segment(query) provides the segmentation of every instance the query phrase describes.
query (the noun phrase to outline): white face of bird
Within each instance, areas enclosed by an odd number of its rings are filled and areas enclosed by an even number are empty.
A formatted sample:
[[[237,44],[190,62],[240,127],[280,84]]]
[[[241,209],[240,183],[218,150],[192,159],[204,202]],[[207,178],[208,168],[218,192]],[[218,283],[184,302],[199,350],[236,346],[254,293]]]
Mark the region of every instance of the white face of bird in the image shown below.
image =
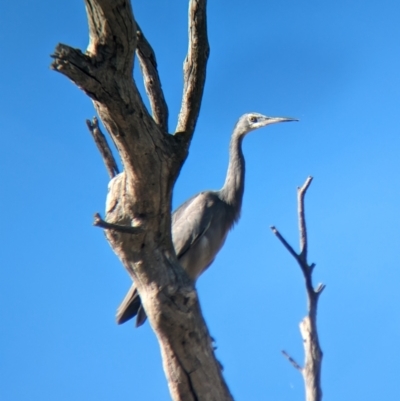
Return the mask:
[[[276,123],[294,121],[298,121],[298,120],[294,118],[284,117],[270,117],[257,113],[249,113],[242,117],[245,121],[245,125],[247,125],[246,130],[248,132],[268,125]]]

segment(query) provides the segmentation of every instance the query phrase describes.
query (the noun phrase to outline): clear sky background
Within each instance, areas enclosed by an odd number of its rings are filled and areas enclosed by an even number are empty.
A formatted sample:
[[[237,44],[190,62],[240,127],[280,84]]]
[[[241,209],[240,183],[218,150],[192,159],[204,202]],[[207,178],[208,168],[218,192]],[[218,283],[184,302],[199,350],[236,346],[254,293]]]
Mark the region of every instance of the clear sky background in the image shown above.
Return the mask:
[[[209,0],[208,21],[211,51],[204,99],[190,155],[175,187],[174,208],[199,190],[221,188],[226,171],[230,133],[240,114],[253,111],[275,116],[297,116],[301,122],[271,126],[253,133],[244,140],[247,173],[242,216],[213,265],[197,283],[201,304],[230,388],[236,400],[303,400],[303,383],[300,375],[281,355],[282,348],[289,352],[300,364],[304,358],[298,324],[305,314],[305,292],[299,267],[268,229],[273,224],[297,247],[296,188],[310,175],[315,177],[306,199],[310,262],[316,262],[315,281],[328,285],[320,300],[319,329],[324,356],[322,378],[324,400],[397,401],[400,396],[400,265],[400,127],[400,6],[398,1],[335,1],[297,0],[269,1]],[[90,99],[63,76],[49,69],[50,55],[59,41],[85,50],[88,42],[86,16],[82,0],[21,2],[2,1],[0,5],[0,141],[1,209],[0,240],[0,318],[0,399],[5,401],[90,400],[169,400],[169,395],[161,365],[158,345],[148,324],[135,331],[132,322],[118,327],[114,321],[115,310],[130,285],[130,279],[108,245],[101,230],[91,226],[94,212],[104,210],[108,176],[84,122],[95,114]],[[135,14],[157,54],[161,78],[170,110],[170,131],[175,128],[182,90],[182,65],[187,49],[187,1],[138,0],[133,2]]]

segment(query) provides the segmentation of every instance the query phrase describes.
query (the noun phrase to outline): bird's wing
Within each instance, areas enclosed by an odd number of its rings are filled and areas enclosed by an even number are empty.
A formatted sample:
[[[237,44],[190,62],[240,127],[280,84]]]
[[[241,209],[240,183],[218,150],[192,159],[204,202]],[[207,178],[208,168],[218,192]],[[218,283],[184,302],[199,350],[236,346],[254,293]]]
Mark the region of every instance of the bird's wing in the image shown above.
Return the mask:
[[[178,259],[182,256],[203,236],[210,226],[213,218],[212,208],[220,201],[214,192],[208,191],[197,194],[188,200],[179,207],[172,215],[172,237],[175,250]]]

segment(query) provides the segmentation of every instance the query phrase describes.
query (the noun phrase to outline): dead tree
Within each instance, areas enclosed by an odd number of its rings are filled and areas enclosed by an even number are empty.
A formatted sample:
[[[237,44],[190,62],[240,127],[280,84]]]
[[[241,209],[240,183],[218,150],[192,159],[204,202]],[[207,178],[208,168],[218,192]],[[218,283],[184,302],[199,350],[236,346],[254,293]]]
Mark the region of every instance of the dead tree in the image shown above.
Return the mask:
[[[309,176],[303,186],[298,188],[298,216],[300,240],[300,253],[298,254],[274,226],[270,228],[284,246],[299,264],[304,278],[307,296],[307,316],[300,322],[300,330],[303,342],[305,358],[304,367],[301,367],[287,352],[282,351],[283,354],[293,366],[302,374],[305,386],[306,401],[322,401],[321,376],[321,370],[323,353],[320,347],[317,326],[317,310],[319,297],[325,288],[325,284],[318,284],[315,290],[312,281],[312,275],[315,264],[309,264],[307,260],[308,244],[304,206],[304,198],[307,190],[313,178]]]
[[[171,239],[171,196],[174,184],[187,155],[198,117],[202,98],[209,52],[206,19],[206,0],[189,0],[189,47],[184,66],[184,87],[177,127],[172,135],[168,133],[168,111],[158,73],[154,51],[134,18],[129,0],[85,0],[90,36],[89,45],[85,52],[60,43],[54,51],[52,68],[68,77],[91,98],[98,115],[113,140],[122,162],[123,172],[119,175],[117,166],[95,119],[88,124],[111,177],[104,221],[97,213],[94,224],[104,228],[109,243],[136,284],[150,323],[158,339],[171,395],[174,400],[232,400],[214,353],[209,333],[202,316],[195,288],[177,262]],[[146,109],[133,78],[135,53],[140,65],[148,98],[150,102],[152,115]]]

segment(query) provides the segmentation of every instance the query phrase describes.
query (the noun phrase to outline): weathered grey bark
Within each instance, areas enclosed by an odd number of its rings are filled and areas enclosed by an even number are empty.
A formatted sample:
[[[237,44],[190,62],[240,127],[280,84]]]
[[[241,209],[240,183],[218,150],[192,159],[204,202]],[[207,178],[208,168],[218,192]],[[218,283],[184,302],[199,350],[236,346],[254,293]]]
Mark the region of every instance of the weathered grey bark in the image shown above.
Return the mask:
[[[202,316],[195,288],[177,262],[171,239],[171,197],[173,186],[186,157],[199,113],[205,79],[208,50],[205,0],[190,0],[189,5],[189,49],[184,68],[184,91],[176,135],[167,135],[168,113],[156,67],[154,52],[137,27],[129,0],[85,0],[89,24],[90,42],[85,53],[60,43],[55,50],[52,68],[68,77],[90,97],[99,116],[115,144],[125,170],[110,181],[105,221],[96,215],[95,224],[106,229],[107,239],[136,284],[149,321],[158,339],[171,395],[174,400],[232,400],[231,396],[223,378],[220,367],[215,357],[208,330]],[[141,63],[146,88],[151,104],[153,117],[148,113],[132,77],[135,50]]]
[[[302,271],[305,281],[307,296],[308,311],[307,315],[300,324],[300,330],[303,342],[305,357],[304,367],[301,367],[287,352],[281,351],[284,355],[295,368],[300,371],[303,377],[305,386],[306,401],[322,401],[321,376],[321,370],[323,353],[320,347],[317,326],[317,314],[318,300],[320,295],[325,288],[325,284],[320,284],[314,289],[312,281],[312,275],[315,264],[309,265],[307,261],[308,242],[304,209],[304,198],[307,190],[313,178],[309,176],[303,186],[298,188],[298,211],[299,223],[300,245],[300,252],[298,255],[292,247],[279,232],[275,227],[271,227],[273,232],[289,252],[297,261]]]

